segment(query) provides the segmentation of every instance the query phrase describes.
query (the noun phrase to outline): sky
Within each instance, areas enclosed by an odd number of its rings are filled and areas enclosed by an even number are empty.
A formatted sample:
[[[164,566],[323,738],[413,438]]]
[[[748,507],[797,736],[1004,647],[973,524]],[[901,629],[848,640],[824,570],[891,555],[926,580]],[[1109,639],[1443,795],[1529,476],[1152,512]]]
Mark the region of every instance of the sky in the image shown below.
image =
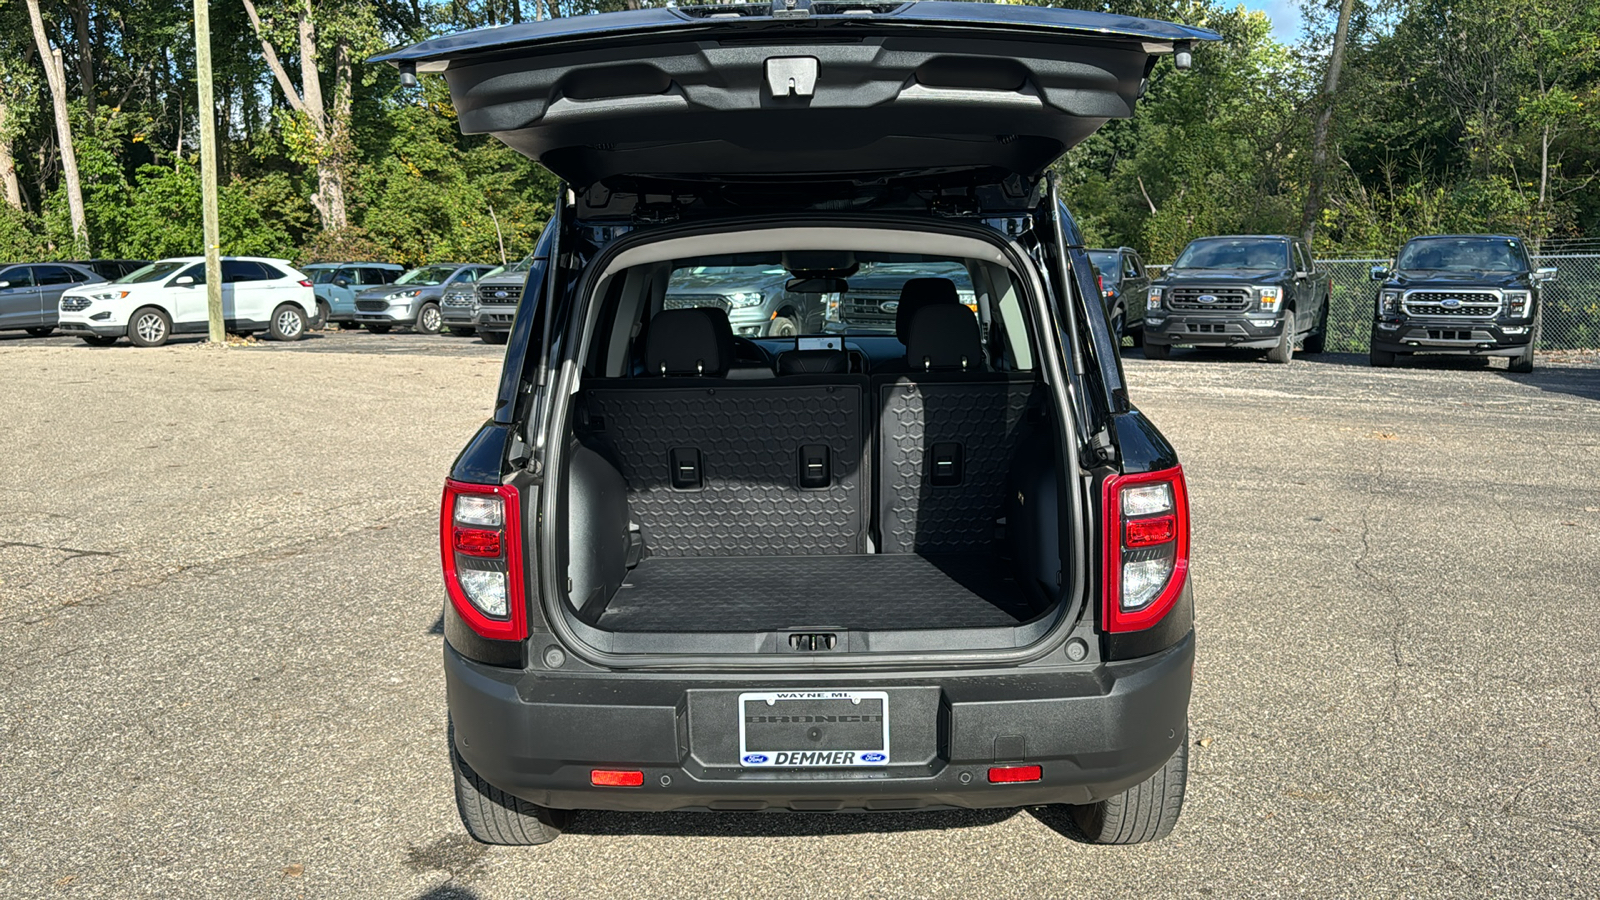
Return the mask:
[[[1295,0],[1244,0],[1244,5],[1251,9],[1266,12],[1272,20],[1276,39],[1283,43],[1293,43],[1298,37],[1301,20],[1298,4]]]

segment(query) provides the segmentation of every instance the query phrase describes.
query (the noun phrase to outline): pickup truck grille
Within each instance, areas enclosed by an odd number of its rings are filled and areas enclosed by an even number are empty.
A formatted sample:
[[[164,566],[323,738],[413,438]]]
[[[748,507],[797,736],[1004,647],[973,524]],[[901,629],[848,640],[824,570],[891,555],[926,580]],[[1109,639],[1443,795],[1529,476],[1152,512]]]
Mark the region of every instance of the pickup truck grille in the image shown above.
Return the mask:
[[[1402,305],[1407,314],[1415,316],[1437,316],[1483,318],[1492,318],[1500,313],[1501,301],[1499,292],[1484,290],[1469,291],[1453,290],[1417,290],[1406,293]]]
[[[1172,289],[1168,304],[1173,310],[1192,310],[1243,311],[1248,305],[1251,298],[1251,290],[1244,288],[1224,288],[1178,287]],[[1203,301],[1199,298],[1207,296],[1214,297],[1213,301]]]
[[[381,299],[364,299],[356,301],[356,307],[358,311],[367,312],[382,312],[387,310],[389,306],[388,301]]]
[[[896,321],[896,308],[883,309],[882,304],[893,301],[898,301],[901,291],[897,289],[892,291],[855,291],[844,294],[841,298],[838,307],[838,316],[841,321],[853,325],[871,326],[882,325],[893,326]]]
[[[500,284],[502,285],[487,284],[478,286],[477,292],[478,302],[482,304],[515,305],[520,302],[524,289],[523,285]]]
[[[691,308],[714,308],[719,309],[726,313],[731,310],[731,305],[725,296],[718,294],[668,294],[663,300],[663,310],[669,310]]]
[[[87,308],[91,305],[91,299],[82,297],[69,297],[61,300],[60,305],[61,310],[74,312],[83,310]]]

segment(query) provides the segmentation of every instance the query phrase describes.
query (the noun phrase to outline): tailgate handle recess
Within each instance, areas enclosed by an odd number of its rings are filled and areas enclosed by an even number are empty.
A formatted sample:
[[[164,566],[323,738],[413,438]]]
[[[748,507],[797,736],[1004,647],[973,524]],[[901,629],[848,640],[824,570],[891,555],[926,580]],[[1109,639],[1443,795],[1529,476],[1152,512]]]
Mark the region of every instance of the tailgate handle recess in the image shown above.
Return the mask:
[[[816,57],[771,57],[766,60],[766,72],[769,88],[773,97],[786,98],[791,96],[806,97],[813,96],[817,79],[819,62]]]

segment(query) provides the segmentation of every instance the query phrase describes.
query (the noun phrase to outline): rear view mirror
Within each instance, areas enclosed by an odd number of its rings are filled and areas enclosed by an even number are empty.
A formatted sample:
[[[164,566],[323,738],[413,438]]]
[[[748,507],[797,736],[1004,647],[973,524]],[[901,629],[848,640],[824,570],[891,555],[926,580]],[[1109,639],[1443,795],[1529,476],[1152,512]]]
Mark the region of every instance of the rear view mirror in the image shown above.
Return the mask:
[[[1384,266],[1373,266],[1370,271],[1370,278],[1374,281],[1383,281],[1387,279],[1389,275],[1389,270]]]
[[[1548,282],[1555,280],[1558,273],[1558,269],[1554,267],[1543,267],[1535,270],[1533,274],[1535,281]]]
[[[790,293],[810,294],[842,293],[849,289],[847,282],[844,278],[829,277],[794,278],[786,283],[785,290]]]
[[[192,286],[195,282],[194,277],[185,275],[179,277],[174,280],[173,284],[180,286]]]
[[[7,289],[11,287],[11,283],[8,281],[0,281],[0,289]]]

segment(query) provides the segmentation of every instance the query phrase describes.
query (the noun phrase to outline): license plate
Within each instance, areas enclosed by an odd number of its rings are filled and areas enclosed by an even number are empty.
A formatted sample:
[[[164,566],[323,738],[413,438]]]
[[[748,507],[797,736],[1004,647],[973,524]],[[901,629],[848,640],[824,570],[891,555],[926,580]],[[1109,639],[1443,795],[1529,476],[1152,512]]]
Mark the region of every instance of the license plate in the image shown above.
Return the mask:
[[[740,728],[740,763],[745,767],[820,768],[877,767],[889,764],[889,724],[886,691],[819,690],[752,692],[739,694]]]

